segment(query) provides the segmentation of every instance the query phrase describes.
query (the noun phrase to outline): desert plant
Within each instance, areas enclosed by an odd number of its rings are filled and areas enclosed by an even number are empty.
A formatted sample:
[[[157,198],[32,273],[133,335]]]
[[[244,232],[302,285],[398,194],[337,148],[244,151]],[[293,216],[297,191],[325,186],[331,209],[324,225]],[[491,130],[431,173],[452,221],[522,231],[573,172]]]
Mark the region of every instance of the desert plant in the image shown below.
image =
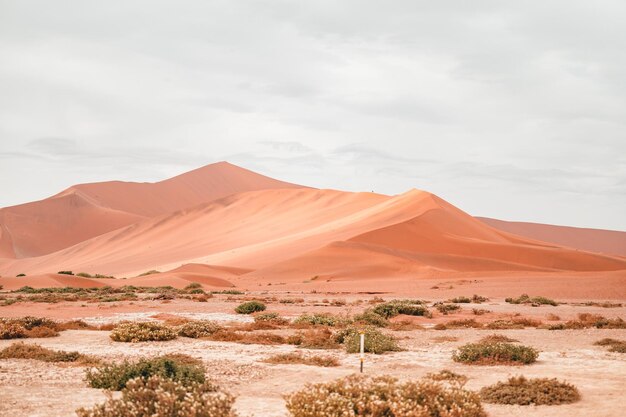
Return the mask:
[[[587,313],[580,313],[578,316],[578,320],[571,320],[564,323],[560,323],[548,326],[549,331],[550,330],[579,329],[589,328],[593,327],[601,329],[626,329],[626,323],[623,319],[619,318],[608,319],[603,316]]]
[[[530,304],[534,306],[546,305],[557,306],[558,304],[557,302],[551,299],[541,296],[531,297],[527,294],[523,294],[517,298],[506,298],[505,301],[512,304]]]
[[[433,305],[440,313],[441,313],[445,315],[455,311],[460,310],[461,307],[457,304],[447,304],[442,302],[438,302]]]
[[[27,275],[23,273],[20,273],[15,276],[17,277],[24,277]]]
[[[609,346],[609,351],[612,352],[626,353],[626,341],[608,338],[604,338],[594,343],[594,345],[605,346]]]
[[[114,327],[110,335],[111,339],[118,342],[133,342],[131,343],[149,341],[165,341],[175,339],[177,336],[176,332],[168,326],[153,322],[123,322]]]
[[[444,322],[445,329],[452,328],[481,328],[483,327],[482,323],[477,322],[475,319],[461,319],[459,320],[452,320],[445,323]]]
[[[98,367],[86,371],[86,381],[90,387],[118,391],[124,388],[129,381],[135,378],[139,378],[146,379],[153,376],[157,376],[179,382],[184,385],[189,385],[193,383],[201,383],[205,381],[205,373],[204,369],[199,361],[192,358],[181,355],[172,355],[152,358],[142,358],[134,362],[125,361],[119,364],[104,364]]]
[[[139,274],[139,276],[145,276],[155,274],[157,274],[161,272],[157,270],[150,270],[143,273]]]
[[[235,308],[235,311],[239,314],[252,314],[252,313],[266,310],[266,305],[259,301],[254,300],[252,301],[244,302]]]
[[[456,297],[452,299],[448,300],[448,302],[453,303],[471,303],[472,300],[468,297],[462,296],[458,297]]]
[[[263,362],[275,364],[300,364],[325,367],[334,367],[339,366],[339,362],[334,356],[306,356],[301,353],[286,353],[284,354],[278,354],[265,359]]]
[[[56,272],[59,274],[68,275],[74,275],[72,271],[70,270],[64,270]]]
[[[22,342],[14,343],[0,351],[0,358],[5,359],[11,358],[20,359],[33,359],[48,362],[69,362],[92,363],[98,362],[93,358],[74,351],[70,352],[64,351],[57,351],[45,348],[36,344],[26,344]]]
[[[58,324],[50,319],[28,316],[27,316],[26,317],[14,318],[0,318],[0,339],[31,338],[41,338],[58,336]]]
[[[483,309],[479,309],[473,308],[472,311],[473,314],[476,315],[482,315],[492,312],[489,310]]]
[[[178,335],[183,337],[194,338],[198,338],[205,337],[209,336],[222,329],[222,326],[213,321],[207,320],[201,320],[197,321],[191,321],[183,324],[177,328]]]
[[[510,343],[519,342],[518,340],[508,337],[504,335],[494,334],[490,334],[492,335],[485,336],[479,340],[479,343]]]
[[[289,321],[281,316],[275,312],[267,312],[265,313],[255,314],[254,319],[255,323],[265,323],[273,325],[283,325],[288,323]]]
[[[286,341],[287,343],[308,349],[334,349],[339,347],[338,343],[335,339],[333,334],[326,326],[321,328],[316,328],[304,331],[288,337]]]
[[[480,392],[481,398],[486,402],[491,403],[517,405],[556,405],[577,402],[580,398],[580,394],[576,387],[566,382],[561,382],[556,379],[543,378],[527,379],[522,376],[510,378],[507,382],[499,382],[494,385],[482,388]]]
[[[389,325],[389,321],[383,316],[375,312],[371,309],[367,309],[360,314],[354,316],[352,320],[356,323],[360,323],[372,325],[378,327],[386,327]]]
[[[352,375],[331,382],[306,385],[301,391],[286,396],[286,406],[292,417],[318,417],[323,416],[332,417],[355,416],[382,417],[441,417],[445,416],[466,417],[486,417],[477,394],[452,386],[448,387],[429,380],[400,383],[393,377],[378,377],[370,378]]]
[[[324,326],[328,326],[333,327],[339,324],[342,320],[338,317],[328,313],[315,313],[313,314],[303,314],[296,318],[293,323],[297,325],[303,325]]]
[[[367,326],[362,328],[354,327],[349,327],[337,333],[335,337],[336,342],[343,344],[347,353],[357,353],[360,349],[360,334],[364,332],[364,350],[369,353],[380,354],[389,351],[399,351],[400,349],[395,338],[391,336],[386,335],[376,328],[372,326]]]
[[[76,410],[78,417],[117,417],[121,416],[130,417],[235,417],[236,415],[232,409],[234,397],[227,393],[221,392],[217,386],[209,382],[195,383],[188,385],[157,376],[146,379],[138,378],[128,382],[127,386],[122,392],[122,397],[118,399],[109,398],[104,404],[97,405],[90,409],[83,408]]]
[[[453,361],[469,364],[487,365],[506,364],[529,364],[535,362],[538,356],[539,352],[531,347],[502,342],[492,343],[472,343],[461,346],[453,353]]]
[[[430,313],[421,300],[392,300],[387,302],[376,305],[372,310],[375,313],[387,319],[394,317],[401,314],[408,315],[429,317]]]
[[[469,378],[467,376],[450,371],[450,370],[445,369],[441,371],[436,373],[429,373],[424,377],[427,379],[434,380],[432,381],[446,382],[453,385],[456,385],[461,388],[466,384]]]

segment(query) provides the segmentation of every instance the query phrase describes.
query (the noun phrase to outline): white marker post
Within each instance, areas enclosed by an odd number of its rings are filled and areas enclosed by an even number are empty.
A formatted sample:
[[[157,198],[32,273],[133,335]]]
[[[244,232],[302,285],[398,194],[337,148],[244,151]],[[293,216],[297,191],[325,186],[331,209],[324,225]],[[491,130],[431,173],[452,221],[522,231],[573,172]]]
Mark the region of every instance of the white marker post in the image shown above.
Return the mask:
[[[364,354],[364,341],[365,335],[363,331],[360,331],[360,373],[363,373],[363,366],[365,357]]]

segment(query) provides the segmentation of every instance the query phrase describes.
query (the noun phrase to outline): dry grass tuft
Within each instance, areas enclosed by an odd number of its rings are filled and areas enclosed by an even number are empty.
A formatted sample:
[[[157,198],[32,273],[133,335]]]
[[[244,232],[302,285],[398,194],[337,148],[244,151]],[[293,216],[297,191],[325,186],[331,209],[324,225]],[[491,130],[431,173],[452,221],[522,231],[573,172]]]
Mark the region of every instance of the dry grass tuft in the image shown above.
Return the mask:
[[[491,403],[515,405],[554,405],[572,403],[580,400],[580,394],[575,386],[565,382],[561,382],[556,379],[541,378],[533,379],[527,379],[522,376],[510,378],[507,382],[500,382],[494,385],[482,388],[480,392],[481,398],[486,402]]]
[[[288,337],[287,343],[309,349],[335,349],[339,347],[339,345],[335,340],[334,334],[327,328],[321,328],[317,329],[311,329],[303,332],[299,332],[296,334]]]
[[[16,359],[29,359],[38,360],[46,362],[69,362],[81,364],[95,364],[99,362],[96,358],[73,351],[72,352],[51,350],[36,344],[26,344],[22,342],[16,342],[0,351],[0,359],[7,359],[11,358]]]
[[[452,385],[455,385],[461,388],[466,384],[469,378],[467,376],[450,371],[450,370],[445,369],[437,373],[430,373],[425,376],[425,378],[435,381],[442,382],[446,382]]]
[[[603,346],[609,346],[609,351],[611,352],[626,353],[626,341],[608,338],[604,338],[594,343],[594,345]]]
[[[410,320],[399,320],[390,323],[388,327],[390,330],[397,331],[407,331],[420,330],[424,330],[423,326]]]
[[[287,353],[283,354],[278,354],[265,359],[263,362],[275,364],[300,364],[325,367],[335,367],[340,365],[339,361],[335,357],[329,356],[306,356],[301,353]]]
[[[495,334],[491,334],[480,339],[478,343],[510,343],[519,342],[518,340],[511,338],[508,337],[504,335]]]

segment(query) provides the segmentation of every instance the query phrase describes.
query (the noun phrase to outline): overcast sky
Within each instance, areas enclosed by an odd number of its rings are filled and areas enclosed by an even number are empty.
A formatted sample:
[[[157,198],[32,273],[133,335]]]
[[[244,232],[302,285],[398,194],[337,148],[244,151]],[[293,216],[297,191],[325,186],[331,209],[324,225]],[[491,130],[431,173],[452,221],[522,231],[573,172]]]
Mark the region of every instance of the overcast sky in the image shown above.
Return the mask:
[[[415,187],[433,192],[471,214],[505,219],[626,230],[626,3],[622,1],[367,1],[361,0],[251,1],[59,1],[0,0],[0,207],[44,198],[76,183],[107,180],[156,181],[223,159],[273,177],[316,187],[395,194]]]

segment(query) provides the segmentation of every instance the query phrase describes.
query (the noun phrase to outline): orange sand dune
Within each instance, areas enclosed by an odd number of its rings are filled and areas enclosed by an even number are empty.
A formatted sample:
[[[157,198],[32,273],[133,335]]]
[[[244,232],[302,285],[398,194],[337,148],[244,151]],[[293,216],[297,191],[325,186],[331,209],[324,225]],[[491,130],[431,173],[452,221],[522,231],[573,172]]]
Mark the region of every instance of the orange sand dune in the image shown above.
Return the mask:
[[[76,185],[52,197],[36,202],[0,209],[0,258],[24,258],[48,254],[146,218],[169,213],[221,198],[232,194],[255,190],[285,188],[299,188],[300,186],[272,179],[224,162],[209,165],[157,183],[137,183],[116,181]]]
[[[626,232],[584,228],[580,228],[523,222],[511,222],[488,218],[476,217],[477,219],[497,229],[511,233],[567,247],[593,252],[622,256],[626,257]]]
[[[14,290],[25,286],[29,286],[35,288],[55,288],[66,287],[89,288],[102,287],[110,285],[118,280],[108,279],[89,279],[70,275],[49,273],[45,274],[20,277],[0,277],[0,284],[6,290]]]
[[[199,283],[206,287],[225,288],[235,286],[230,281],[217,277],[195,273],[185,273],[181,272],[177,273],[169,272],[171,273],[161,273],[138,277],[131,278],[123,280],[115,280],[116,282],[113,286],[127,285],[155,287],[160,286],[171,286],[177,288],[182,288],[192,283]]]

